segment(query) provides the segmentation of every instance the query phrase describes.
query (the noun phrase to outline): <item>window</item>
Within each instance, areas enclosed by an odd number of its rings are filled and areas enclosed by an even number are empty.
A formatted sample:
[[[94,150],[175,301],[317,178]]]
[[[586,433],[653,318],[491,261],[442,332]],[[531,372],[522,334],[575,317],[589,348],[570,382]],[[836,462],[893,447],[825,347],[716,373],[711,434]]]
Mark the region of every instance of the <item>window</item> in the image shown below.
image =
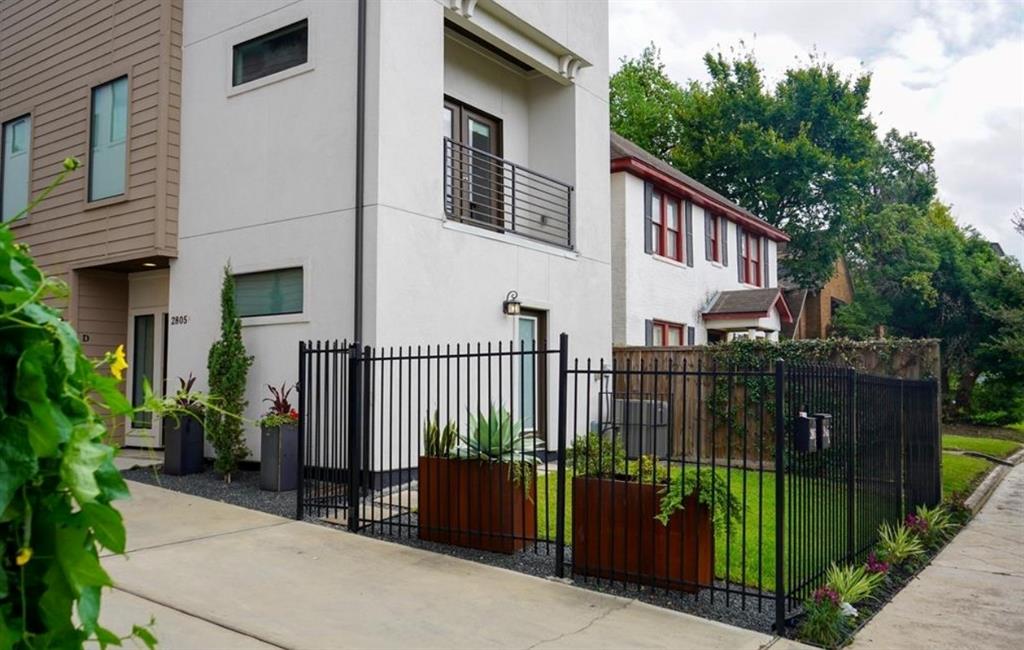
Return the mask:
[[[91,100],[91,119],[88,200],[93,201],[123,194],[125,189],[126,152],[128,103],[128,81],[126,76],[109,83],[93,88]]]
[[[445,206],[448,214],[454,218],[499,229],[504,228],[504,163],[500,159],[502,152],[502,121],[451,99],[446,99],[443,109],[444,136],[450,140],[446,144],[445,169]]]
[[[654,320],[652,323],[652,346],[680,346],[684,345],[685,337],[685,326],[680,324]]]
[[[308,22],[306,19],[234,46],[233,51],[233,70],[232,85],[237,86],[306,63],[308,59]]]
[[[7,222],[25,208],[29,200],[29,188],[31,116],[24,116],[4,124],[0,136],[2,144],[2,159],[0,159],[0,197],[2,205],[0,209],[0,219]]]
[[[651,239],[654,254],[681,262],[684,261],[684,246],[681,223],[680,202],[674,197],[655,190],[651,194]]]
[[[740,231],[741,249],[741,259],[743,274],[743,281],[748,284],[761,287],[763,283],[761,259],[761,238],[755,235]]]
[[[721,218],[717,215],[709,214],[706,220],[707,254],[707,259],[716,262],[721,262],[722,255],[721,252],[721,236],[720,229],[722,225]]]
[[[155,316],[151,314],[134,316],[133,347],[131,362],[132,382],[132,407],[140,407],[145,399],[145,387],[147,383],[153,390],[154,374],[155,328]],[[132,428],[147,428],[152,424],[151,413],[143,411],[132,414]]]
[[[262,272],[235,275],[235,297],[239,317],[246,317],[297,314],[303,312],[303,268],[298,267]]]

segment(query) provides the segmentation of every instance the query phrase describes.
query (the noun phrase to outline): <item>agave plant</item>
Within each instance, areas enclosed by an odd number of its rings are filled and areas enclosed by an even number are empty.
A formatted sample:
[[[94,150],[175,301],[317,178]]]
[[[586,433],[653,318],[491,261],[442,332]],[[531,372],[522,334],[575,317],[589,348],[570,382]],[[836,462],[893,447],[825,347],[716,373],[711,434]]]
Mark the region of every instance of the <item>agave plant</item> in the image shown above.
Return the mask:
[[[442,430],[439,424],[439,415],[436,409],[431,419],[428,411],[426,424],[424,428],[424,453],[426,457],[448,458],[452,457],[458,441],[458,425],[449,421]]]
[[[523,432],[521,423],[514,420],[509,412],[502,408],[497,408],[491,403],[488,415],[478,412],[469,414],[469,429],[467,433],[459,436],[460,441],[458,452],[460,457],[509,464],[511,476],[515,483],[524,485],[528,493],[535,468],[539,460],[537,452],[543,448],[543,442],[532,433]]]

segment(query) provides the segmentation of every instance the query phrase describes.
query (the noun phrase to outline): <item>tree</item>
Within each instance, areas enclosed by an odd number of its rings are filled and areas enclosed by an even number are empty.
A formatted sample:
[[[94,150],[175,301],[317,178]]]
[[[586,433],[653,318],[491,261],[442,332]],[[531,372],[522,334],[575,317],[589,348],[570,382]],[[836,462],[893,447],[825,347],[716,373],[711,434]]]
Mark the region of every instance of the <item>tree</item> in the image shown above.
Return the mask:
[[[1014,214],[1011,218],[1011,222],[1017,232],[1023,236],[1024,236],[1024,207],[1019,207],[1014,210]]]
[[[248,455],[244,434],[242,415],[248,403],[245,398],[247,372],[254,358],[247,355],[241,333],[241,322],[235,304],[235,286],[230,263],[225,265],[221,293],[221,338],[210,347],[208,359],[208,369],[210,393],[218,409],[207,409],[206,432],[216,452],[215,468],[224,474],[225,480],[230,483],[231,475]]]
[[[867,107],[870,76],[847,79],[830,64],[814,56],[802,67],[790,68],[775,88],[767,88],[756,60],[748,51],[730,58],[706,53],[704,62],[712,81],[705,83],[693,81],[683,88],[668,78],[652,44],[636,59],[627,59],[611,80],[610,93],[612,128],[786,232],[794,239],[788,248],[787,271],[804,286],[819,286],[830,276],[837,256],[843,251],[848,226],[863,212],[879,148]]]

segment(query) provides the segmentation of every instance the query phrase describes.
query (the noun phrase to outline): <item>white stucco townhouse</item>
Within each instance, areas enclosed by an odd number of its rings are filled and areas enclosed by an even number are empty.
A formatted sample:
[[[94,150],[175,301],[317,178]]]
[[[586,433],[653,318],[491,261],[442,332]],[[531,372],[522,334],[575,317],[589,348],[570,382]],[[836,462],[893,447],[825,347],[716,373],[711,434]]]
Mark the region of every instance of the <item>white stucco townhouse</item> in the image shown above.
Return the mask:
[[[256,359],[249,374],[247,416],[255,418],[264,410],[265,385],[295,382],[299,340],[344,339],[380,346],[530,339],[547,340],[568,332],[574,356],[607,356],[611,346],[611,251],[606,158],[608,142],[608,22],[604,2],[491,0],[206,2],[186,0],[183,13],[179,256],[170,262],[167,376],[195,374],[205,383],[208,348],[218,335],[220,271],[229,260],[234,271],[246,346]],[[513,290],[522,304],[521,316],[505,315],[502,302]],[[258,432],[253,425],[247,436],[254,461],[259,459]],[[364,6],[365,32],[360,37],[360,4]]]
[[[715,343],[738,337],[765,337],[776,341],[782,324],[792,319],[778,286],[776,244],[789,240],[785,233],[613,132],[611,136],[611,211],[613,239],[613,337],[616,345],[676,346]]]

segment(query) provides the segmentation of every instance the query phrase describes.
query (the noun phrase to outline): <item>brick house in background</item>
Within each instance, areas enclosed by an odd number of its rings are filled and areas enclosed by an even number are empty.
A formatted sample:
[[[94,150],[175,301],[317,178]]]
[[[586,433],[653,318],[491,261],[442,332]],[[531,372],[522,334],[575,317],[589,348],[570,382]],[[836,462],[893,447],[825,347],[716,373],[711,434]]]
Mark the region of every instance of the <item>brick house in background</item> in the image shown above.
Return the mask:
[[[782,339],[805,339],[826,338],[830,335],[832,319],[839,310],[852,302],[854,295],[853,283],[845,260],[841,257],[837,258],[833,273],[827,282],[818,290],[799,288],[787,275],[785,269],[785,245],[779,247],[779,276],[786,303],[793,317],[792,322],[784,324],[781,334]]]

